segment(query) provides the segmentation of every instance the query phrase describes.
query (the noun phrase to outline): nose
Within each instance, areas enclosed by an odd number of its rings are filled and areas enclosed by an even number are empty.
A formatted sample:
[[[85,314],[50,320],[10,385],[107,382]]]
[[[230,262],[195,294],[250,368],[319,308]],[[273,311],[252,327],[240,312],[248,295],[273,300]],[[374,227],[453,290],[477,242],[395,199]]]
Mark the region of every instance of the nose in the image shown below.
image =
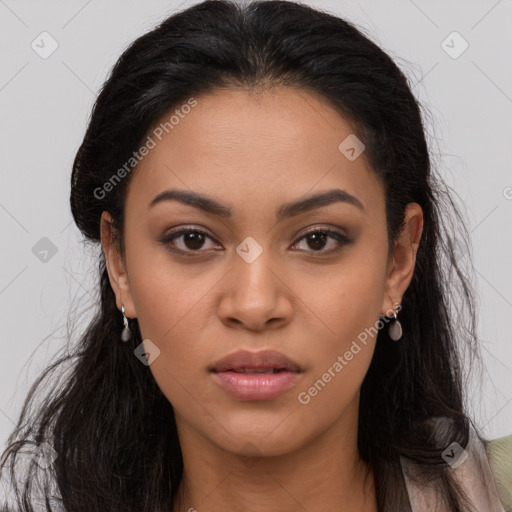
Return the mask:
[[[291,320],[293,312],[293,293],[284,272],[275,263],[270,261],[270,250],[264,251],[252,262],[245,261],[242,257],[236,256],[233,268],[223,281],[222,295],[219,305],[218,314],[222,322],[229,327],[241,327],[247,330],[260,332],[266,329],[282,327]]]

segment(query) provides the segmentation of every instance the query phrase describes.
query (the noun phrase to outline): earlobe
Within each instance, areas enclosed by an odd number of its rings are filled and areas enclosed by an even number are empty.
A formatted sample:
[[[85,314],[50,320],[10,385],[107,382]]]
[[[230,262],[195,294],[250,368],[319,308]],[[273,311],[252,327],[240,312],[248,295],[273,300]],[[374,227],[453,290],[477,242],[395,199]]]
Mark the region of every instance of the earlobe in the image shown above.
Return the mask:
[[[132,318],[136,317],[129,284],[128,277],[122,255],[115,239],[115,229],[112,218],[108,212],[104,211],[101,217],[100,226],[101,242],[109,276],[109,280],[116,297],[116,305],[120,312],[124,305],[126,317]]]

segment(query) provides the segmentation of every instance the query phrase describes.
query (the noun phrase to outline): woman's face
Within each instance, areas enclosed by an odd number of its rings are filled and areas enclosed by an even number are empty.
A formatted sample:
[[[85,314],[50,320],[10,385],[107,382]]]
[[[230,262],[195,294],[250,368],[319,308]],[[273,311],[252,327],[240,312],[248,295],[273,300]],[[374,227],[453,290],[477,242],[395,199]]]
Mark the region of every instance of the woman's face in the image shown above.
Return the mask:
[[[257,95],[242,91],[224,90],[195,98],[196,106],[181,109],[167,129],[156,126],[150,133],[152,147],[131,176],[125,204],[125,260],[111,250],[109,225],[102,219],[102,239],[119,308],[124,304],[128,318],[137,317],[146,348],[151,355],[149,367],[163,393],[174,407],[180,437],[190,436],[234,453],[276,455],[293,451],[333,427],[356,428],[359,390],[373,354],[380,314],[391,316],[393,304],[399,304],[411,278],[421,229],[421,209],[413,203],[408,211],[408,241],[388,254],[384,188],[367,162],[350,124],[319,98],[294,88],[280,88]],[[221,386],[219,376],[210,370],[214,362],[239,350],[257,352],[274,349],[297,363],[302,371],[291,375],[288,388],[267,393],[237,387],[233,394]],[[170,189],[205,199],[186,202],[159,196]],[[235,380],[277,379],[273,375],[232,376]],[[168,122],[174,111],[161,120]]]

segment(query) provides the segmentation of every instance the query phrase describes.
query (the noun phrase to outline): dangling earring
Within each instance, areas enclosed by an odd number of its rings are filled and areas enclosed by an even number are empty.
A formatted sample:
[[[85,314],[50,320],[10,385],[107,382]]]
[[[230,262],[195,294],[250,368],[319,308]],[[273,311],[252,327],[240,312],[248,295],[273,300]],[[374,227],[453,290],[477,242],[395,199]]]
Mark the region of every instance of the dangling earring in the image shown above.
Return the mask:
[[[124,342],[128,342],[131,336],[131,331],[130,331],[127,317],[125,315],[125,309],[123,304],[122,306],[122,310],[124,327],[121,336],[121,340]]]
[[[398,341],[402,336],[403,331],[402,328],[401,324],[398,320],[396,311],[393,311],[394,319],[389,326],[388,332],[390,337],[393,341]]]

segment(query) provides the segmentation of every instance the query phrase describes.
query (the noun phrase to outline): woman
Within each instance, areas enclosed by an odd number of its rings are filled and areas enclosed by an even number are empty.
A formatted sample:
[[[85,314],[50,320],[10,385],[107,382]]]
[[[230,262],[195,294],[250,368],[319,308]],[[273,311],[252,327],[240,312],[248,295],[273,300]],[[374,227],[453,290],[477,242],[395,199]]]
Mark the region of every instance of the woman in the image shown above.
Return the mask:
[[[450,223],[460,217],[431,165],[419,107],[404,76],[391,58],[349,23],[337,17],[293,2],[265,1],[242,6],[224,1],[206,1],[168,18],[159,27],[135,41],[121,56],[97,99],[85,137],[75,159],[71,182],[71,207],[76,224],[89,241],[102,244],[99,265],[101,302],[96,316],[73,353],[46,370],[48,375],[68,361],[71,370],[30,417],[28,404],[4,454],[3,476],[10,476],[18,510],[115,511],[345,510],[356,511],[503,511],[482,438],[466,413],[461,355],[477,353],[473,291],[454,251]],[[33,457],[15,462],[32,445]],[[462,223],[458,244],[468,237]],[[456,315],[463,305],[468,318]]]

